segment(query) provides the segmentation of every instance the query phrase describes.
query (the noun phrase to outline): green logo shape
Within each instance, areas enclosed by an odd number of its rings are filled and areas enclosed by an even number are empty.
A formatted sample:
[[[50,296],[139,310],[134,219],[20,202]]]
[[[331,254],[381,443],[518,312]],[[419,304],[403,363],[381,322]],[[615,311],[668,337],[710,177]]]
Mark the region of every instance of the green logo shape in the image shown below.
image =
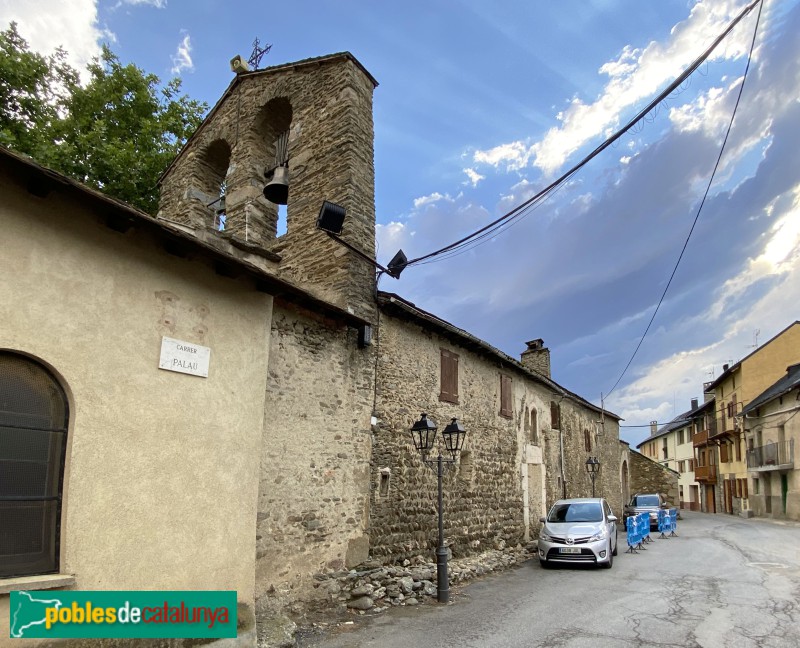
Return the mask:
[[[237,634],[237,596],[235,591],[16,591],[10,593],[10,638],[235,638]]]

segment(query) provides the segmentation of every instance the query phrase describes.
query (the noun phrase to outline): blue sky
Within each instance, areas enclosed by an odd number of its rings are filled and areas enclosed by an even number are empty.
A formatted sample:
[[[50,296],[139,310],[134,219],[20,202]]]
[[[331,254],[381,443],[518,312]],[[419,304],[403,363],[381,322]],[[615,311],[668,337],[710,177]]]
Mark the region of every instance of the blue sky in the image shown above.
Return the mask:
[[[375,92],[375,155],[379,258],[385,262],[401,247],[411,259],[438,248],[499,216],[546,185],[632,116],[687,66],[747,3],[740,0],[673,1],[595,0],[476,2],[259,1],[233,4],[207,0],[0,0],[0,21],[15,20],[33,47],[45,51],[61,43],[80,67],[107,42],[120,57],[166,79],[179,73],[187,93],[212,105],[232,79],[227,63],[234,54],[250,55],[254,37],[273,45],[262,66],[350,50],[381,83]],[[757,15],[749,15],[703,67],[634,129],[585,168],[548,201],[504,233],[458,257],[409,268],[399,281],[383,278],[381,289],[394,291],[517,357],[527,340],[541,337],[551,350],[554,379],[594,402],[613,387],[648,323],[691,226],[734,105]],[[605,404],[633,425],[667,421],[684,410],[726,362],[735,362],[799,317],[800,271],[800,2],[767,0],[761,19],[754,58],[720,170],[664,304],[636,359]],[[622,437],[635,444],[647,435],[646,428],[623,428]]]

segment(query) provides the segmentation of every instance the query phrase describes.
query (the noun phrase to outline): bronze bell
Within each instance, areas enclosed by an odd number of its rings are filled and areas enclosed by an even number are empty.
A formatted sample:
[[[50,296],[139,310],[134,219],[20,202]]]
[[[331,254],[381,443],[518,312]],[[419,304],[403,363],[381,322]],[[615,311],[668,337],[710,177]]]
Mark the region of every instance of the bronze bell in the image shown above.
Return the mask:
[[[282,205],[286,205],[288,201],[288,186],[289,172],[288,167],[284,166],[277,166],[274,170],[270,180],[263,190],[264,197],[269,201],[275,204]]]

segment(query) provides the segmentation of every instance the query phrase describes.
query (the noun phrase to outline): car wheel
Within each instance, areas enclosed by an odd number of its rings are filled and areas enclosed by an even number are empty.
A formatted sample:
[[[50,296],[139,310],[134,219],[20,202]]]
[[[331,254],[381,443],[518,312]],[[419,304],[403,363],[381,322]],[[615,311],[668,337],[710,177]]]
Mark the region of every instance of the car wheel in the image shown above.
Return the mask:
[[[611,545],[611,540],[609,540],[608,553],[607,552],[608,560],[600,565],[604,568],[608,569],[612,568],[613,564],[613,555]]]
[[[618,554],[618,534],[615,535],[614,543],[614,547],[612,552],[612,556],[617,556]]]

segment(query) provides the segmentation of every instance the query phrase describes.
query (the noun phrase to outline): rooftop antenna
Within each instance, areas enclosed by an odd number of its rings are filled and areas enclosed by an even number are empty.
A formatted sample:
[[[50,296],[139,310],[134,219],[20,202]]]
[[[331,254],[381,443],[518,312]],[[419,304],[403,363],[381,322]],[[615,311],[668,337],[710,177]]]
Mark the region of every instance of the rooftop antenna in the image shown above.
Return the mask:
[[[253,49],[249,59],[248,60],[248,64],[252,70],[256,70],[260,68],[261,59],[271,50],[272,44],[267,44],[264,48],[260,47],[260,42],[257,36],[253,43]]]
[[[760,334],[760,329],[756,329],[753,334],[753,344],[749,346],[751,347],[749,348],[758,348],[758,337]]]

